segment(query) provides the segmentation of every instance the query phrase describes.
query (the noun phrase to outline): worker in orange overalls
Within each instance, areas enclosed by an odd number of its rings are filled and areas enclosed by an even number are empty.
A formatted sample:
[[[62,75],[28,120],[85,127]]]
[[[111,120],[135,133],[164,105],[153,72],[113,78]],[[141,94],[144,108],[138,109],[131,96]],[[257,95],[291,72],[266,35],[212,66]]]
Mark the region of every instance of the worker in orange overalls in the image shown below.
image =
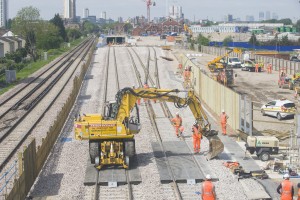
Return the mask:
[[[179,130],[182,125],[182,118],[180,116],[178,112],[176,113],[176,117],[175,117],[171,120],[175,129],[176,136],[179,137],[179,131],[181,130]]]
[[[259,64],[257,62],[255,65],[255,72],[258,72],[259,66]]]
[[[203,182],[202,187],[202,200],[216,200],[215,186],[214,185],[211,180],[211,176],[208,174],[206,176],[206,180]]]
[[[284,182],[283,180],[279,186],[278,185],[277,191],[281,196],[281,200],[293,200],[294,192],[293,184],[289,179],[289,174],[285,174],[284,177]]]
[[[225,135],[227,134],[226,129],[227,119],[229,118],[225,112],[223,108],[222,113],[220,117],[221,124],[222,130],[222,134]]]
[[[201,127],[199,127],[196,121],[193,125],[192,129],[193,135],[193,143],[194,153],[198,153],[200,152],[200,148],[202,136],[202,131]]]
[[[271,74],[272,74],[272,65],[273,64],[269,63],[267,69],[268,69],[268,73]]]
[[[300,183],[297,184],[298,190],[298,196],[297,200],[300,200]]]

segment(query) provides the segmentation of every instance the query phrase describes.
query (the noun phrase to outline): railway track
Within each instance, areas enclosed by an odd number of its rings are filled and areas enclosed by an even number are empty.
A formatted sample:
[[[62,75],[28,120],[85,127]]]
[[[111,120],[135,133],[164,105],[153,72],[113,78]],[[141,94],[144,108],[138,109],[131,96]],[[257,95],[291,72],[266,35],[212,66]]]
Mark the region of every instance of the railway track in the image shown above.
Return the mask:
[[[5,114],[2,114],[0,118],[1,124],[5,124],[8,127],[2,128],[0,138],[0,171],[4,168],[11,158],[38,124],[57,99],[62,93],[65,87],[72,77],[86,56],[94,42],[93,38],[91,38],[87,41],[82,43],[79,48],[78,48],[66,57],[64,61],[60,59],[63,63],[58,66],[53,65],[46,71],[51,73],[42,82],[30,90],[27,95],[23,96],[19,101],[11,106]],[[60,86],[55,93],[51,93],[53,88],[59,84]],[[39,101],[46,101],[45,105],[38,107]],[[18,91],[9,98],[13,98],[22,91]],[[30,88],[29,85],[25,85],[24,88]],[[49,70],[53,68],[56,68],[51,72]],[[8,99],[3,105],[9,102]],[[51,97],[47,97],[50,93]],[[59,64],[57,60],[56,64]],[[45,74],[46,72],[41,74]]]
[[[192,191],[191,186],[187,186],[187,184],[180,184],[176,182],[174,174],[170,165],[170,164],[166,158],[168,164],[168,170],[171,175],[173,180],[170,184],[171,189],[173,190],[168,190],[169,192],[173,192],[176,199],[187,199],[192,197],[188,196],[189,195],[190,195]],[[138,59],[140,62],[140,64],[148,78],[147,79],[151,85],[157,87],[157,88],[161,88],[160,84],[159,75],[159,74],[156,51],[153,47],[154,65],[154,75],[153,73],[154,79],[150,74],[150,67],[148,62],[147,61],[147,66],[145,66],[141,60],[142,59]],[[163,150],[165,158],[166,156],[166,152],[162,144],[165,139],[165,138],[161,136],[161,133],[160,133],[156,124],[154,116],[156,116],[155,112],[157,112],[153,107],[151,102],[150,100],[146,106],[147,110],[149,114],[149,118],[151,119],[152,124],[154,124],[154,132],[162,150]],[[160,106],[166,118],[170,119],[173,117],[171,112],[166,102],[159,102]],[[193,162],[197,165],[199,170],[202,172],[201,168],[199,164],[193,154],[191,154],[193,159]],[[185,142],[188,147],[187,141],[183,138],[180,139]],[[150,53],[148,53],[148,59],[146,60],[150,61]],[[138,54],[134,51],[136,56],[138,56]],[[175,141],[179,139],[174,138]],[[171,138],[167,138],[168,141]],[[191,148],[189,152],[192,152]],[[140,83],[141,85],[141,81],[139,81]]]
[[[105,102],[107,102],[107,100],[111,100],[113,96],[110,94],[116,94],[120,89],[120,84],[118,72],[118,68],[116,55],[115,48],[112,48],[112,53],[111,52],[110,54],[111,49],[109,46],[108,50],[106,64],[105,82],[104,97],[103,102],[102,113],[104,113]],[[98,184],[95,184],[94,188],[94,192],[93,199],[97,200],[100,199],[125,199],[132,200],[133,198],[132,185],[131,186],[129,175],[127,170],[125,171],[126,179],[126,185],[123,185],[116,188],[107,186],[103,186]],[[110,66],[111,60],[110,55],[112,54],[113,57],[112,59],[113,65],[114,66]],[[99,173],[97,173],[96,183],[100,182],[99,181]],[[111,92],[113,85],[115,85],[115,92]],[[109,73],[110,67],[112,67],[112,69],[111,73]],[[110,90],[108,94],[108,91],[108,86],[110,86]],[[114,82],[109,82],[109,80],[116,81],[113,83]],[[114,74],[114,77],[110,77],[113,76]],[[125,193],[125,198],[124,196]]]
[[[175,177],[173,172],[172,171],[170,164],[168,161],[168,159],[165,160],[167,160],[167,167],[169,172],[172,176],[172,183],[170,184],[170,188],[165,192],[171,193],[167,196],[173,196],[176,197],[176,199],[182,199],[181,193],[178,186],[177,182],[175,181]],[[153,116],[155,115],[150,103],[148,101],[148,104],[146,104],[146,108],[148,112],[148,114],[152,125],[153,124],[154,125],[153,129],[158,142],[159,142],[164,152],[165,159],[166,158],[167,158],[165,151],[162,144],[162,140],[160,136],[158,128],[156,125],[155,120]],[[144,65],[141,59],[136,52],[132,49],[139,61],[141,65],[139,65],[143,68],[145,75],[145,80],[147,80],[147,76],[153,86],[154,84],[149,72],[150,64],[149,59],[150,61],[150,51],[148,51],[148,53],[147,66]],[[138,69],[136,64],[134,63],[133,65],[134,69],[137,79],[138,79],[139,87],[142,87],[143,85],[142,79],[141,79],[139,70]],[[132,55],[128,49],[132,62],[134,60]],[[174,196],[174,192],[175,192],[175,196]]]

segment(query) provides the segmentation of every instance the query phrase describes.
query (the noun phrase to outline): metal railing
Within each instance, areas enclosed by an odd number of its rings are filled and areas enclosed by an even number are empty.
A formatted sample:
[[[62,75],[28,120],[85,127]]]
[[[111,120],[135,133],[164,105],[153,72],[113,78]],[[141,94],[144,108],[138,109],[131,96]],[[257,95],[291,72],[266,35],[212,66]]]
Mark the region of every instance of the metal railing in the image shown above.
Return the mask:
[[[15,160],[11,167],[0,176],[0,196],[4,196],[8,194],[7,191],[7,185],[9,184],[13,177],[15,178],[13,179],[16,179],[17,173],[17,160]]]

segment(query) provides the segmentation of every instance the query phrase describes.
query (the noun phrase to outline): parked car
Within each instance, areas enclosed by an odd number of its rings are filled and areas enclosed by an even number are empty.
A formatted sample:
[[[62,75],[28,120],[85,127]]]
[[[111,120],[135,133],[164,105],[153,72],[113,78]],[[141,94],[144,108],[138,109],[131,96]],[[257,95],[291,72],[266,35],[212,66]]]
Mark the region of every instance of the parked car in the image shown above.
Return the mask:
[[[299,62],[300,62],[300,59],[296,56],[292,56],[290,59],[290,61]]]
[[[235,57],[229,57],[227,61],[227,65],[234,68],[240,68],[241,66],[241,60],[240,62],[239,58]]]
[[[296,109],[296,108],[295,104],[291,101],[285,99],[282,99],[278,100],[274,100],[266,104],[261,107],[261,112],[264,117],[266,115],[270,116],[277,117],[278,120],[289,117],[293,117],[295,115]]]

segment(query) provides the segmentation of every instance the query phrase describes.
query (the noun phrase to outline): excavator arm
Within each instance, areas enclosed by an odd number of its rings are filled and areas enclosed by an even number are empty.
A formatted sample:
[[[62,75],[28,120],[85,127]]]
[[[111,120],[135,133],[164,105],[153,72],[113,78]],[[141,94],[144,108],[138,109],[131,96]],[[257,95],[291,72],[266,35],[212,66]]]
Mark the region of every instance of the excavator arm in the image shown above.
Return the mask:
[[[223,70],[223,64],[222,67],[220,67],[219,62],[220,64],[221,59],[225,58],[223,57],[228,57],[229,54],[233,52],[241,54],[242,52],[242,50],[238,48],[234,48],[232,49],[224,54],[225,55],[219,56],[213,60],[209,62],[208,63],[208,67],[209,67],[211,71],[216,71],[214,70],[217,68],[222,68]],[[219,67],[218,66],[216,67],[217,66],[215,65],[219,65]]]
[[[177,89],[170,90],[151,88],[147,89],[139,88],[141,89],[124,88],[117,93],[116,98],[116,102],[118,106],[116,115],[118,121],[122,121],[129,116],[131,111],[135,104],[138,98],[155,99],[162,102],[172,102],[176,108],[180,108],[189,107],[193,114],[197,122],[202,128],[206,136],[210,131],[210,125],[207,117],[203,109],[200,101],[196,95],[195,95],[193,90],[185,91],[181,91]],[[177,94],[180,93],[185,93],[185,97],[179,97]]]
[[[75,138],[78,140],[89,140],[89,149],[91,161],[99,169],[105,165],[111,165],[115,164],[119,165],[123,165],[124,168],[128,168],[129,164],[129,158],[135,155],[135,145],[134,134],[138,133],[141,129],[138,108],[136,102],[139,98],[152,99],[163,102],[173,102],[176,108],[180,108],[189,107],[195,118],[195,119],[202,129],[203,135],[209,139],[209,151],[207,155],[207,159],[213,158],[219,155],[224,149],[224,145],[218,137],[217,132],[210,129],[210,124],[199,99],[195,95],[193,90],[185,91],[181,91],[177,89],[167,89],[147,88],[149,89],[139,88],[135,89],[127,87],[122,89],[117,93],[114,101],[107,104],[103,115],[95,114],[85,114],[76,118],[74,126],[75,128]],[[183,97],[179,96],[179,92],[183,94]]]

